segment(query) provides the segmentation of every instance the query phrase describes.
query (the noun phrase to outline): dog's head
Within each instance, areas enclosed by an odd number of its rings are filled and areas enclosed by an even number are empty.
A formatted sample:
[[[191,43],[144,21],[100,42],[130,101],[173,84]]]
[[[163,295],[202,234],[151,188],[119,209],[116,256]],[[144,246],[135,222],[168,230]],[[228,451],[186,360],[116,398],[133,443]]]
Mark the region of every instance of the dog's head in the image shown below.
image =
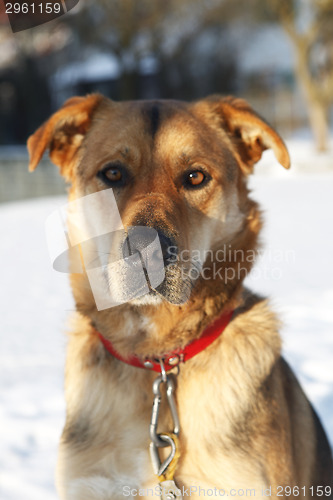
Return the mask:
[[[96,94],[71,99],[29,138],[30,170],[34,170],[46,150],[63,175],[71,184],[71,200],[112,188],[124,229],[112,243],[121,254],[119,258],[134,254],[141,255],[158,235],[159,244],[150,256],[150,269],[144,269],[148,285],[147,293],[134,300],[135,304],[155,304],[163,300],[180,305],[198,288],[208,294],[227,294],[245,278],[235,271],[239,260],[234,251],[255,249],[257,236],[261,223],[257,206],[248,196],[246,180],[265,149],[271,148],[280,164],[289,168],[289,156],[281,137],[241,99],[215,96],[192,103],[173,101],[138,101],[117,103]],[[131,280],[123,279],[128,270],[123,267],[120,278],[113,277],[117,289],[127,287]],[[252,259],[245,259],[242,268],[246,272],[251,266]],[[106,206],[100,205],[99,210],[104,219],[108,215]],[[164,275],[154,285],[154,276],[161,276],[161,261]],[[110,264],[111,249],[103,265]],[[103,259],[108,254],[104,240]],[[111,277],[106,276],[106,283],[111,284]]]

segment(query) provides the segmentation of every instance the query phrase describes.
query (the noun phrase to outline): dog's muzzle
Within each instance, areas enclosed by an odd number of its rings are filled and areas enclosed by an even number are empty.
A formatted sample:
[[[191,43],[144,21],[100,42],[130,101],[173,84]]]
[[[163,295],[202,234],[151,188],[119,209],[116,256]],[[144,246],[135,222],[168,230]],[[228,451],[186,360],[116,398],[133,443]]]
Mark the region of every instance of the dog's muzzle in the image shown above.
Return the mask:
[[[123,244],[123,257],[126,258],[137,253],[139,254],[143,265],[146,269],[149,269],[153,272],[159,270],[162,263],[164,267],[175,262],[177,257],[178,249],[174,241],[160,230],[143,226],[137,226],[128,229],[128,234]]]

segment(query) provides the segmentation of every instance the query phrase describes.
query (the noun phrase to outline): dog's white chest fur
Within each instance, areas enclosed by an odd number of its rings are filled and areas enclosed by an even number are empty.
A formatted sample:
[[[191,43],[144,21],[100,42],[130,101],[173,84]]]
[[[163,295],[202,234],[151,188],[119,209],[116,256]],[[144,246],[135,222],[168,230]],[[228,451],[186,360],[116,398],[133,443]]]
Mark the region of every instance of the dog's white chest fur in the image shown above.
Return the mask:
[[[145,375],[140,369],[127,368],[134,376],[134,380],[125,376],[120,380],[109,375],[107,381],[103,376],[95,380],[95,390],[86,401],[86,411],[94,417],[98,435],[89,444],[89,463],[82,464],[85,455],[79,449],[62,447],[60,453],[60,463],[67,463],[67,471],[59,470],[59,476],[63,479],[68,473],[68,483],[59,485],[59,489],[66,488],[68,500],[95,500],[122,499],[146,496],[156,498],[158,481],[153,472],[148,450],[149,446],[149,427],[153,393],[149,390],[142,393],[140,386]],[[230,490],[234,488],[258,488],[265,483],[259,473],[246,465],[246,460],[241,468],[243,478],[239,477],[239,460],[235,461],[234,451],[228,458],[228,434],[232,432],[230,416],[231,407],[235,409],[232,418],[237,418],[237,412],[241,410],[229,381],[222,382],[227,375],[212,358],[212,376],[207,380],[199,376],[191,377],[191,369],[179,376],[176,393],[177,404],[181,425],[182,455],[175,476],[178,486],[186,491],[191,491],[191,497],[201,496],[199,492],[215,490]],[[167,405],[162,405],[159,432],[168,431],[172,425]],[[72,396],[72,403],[79,390],[77,386]],[[103,393],[103,404],[99,399]],[[79,474],[84,468],[84,475]]]

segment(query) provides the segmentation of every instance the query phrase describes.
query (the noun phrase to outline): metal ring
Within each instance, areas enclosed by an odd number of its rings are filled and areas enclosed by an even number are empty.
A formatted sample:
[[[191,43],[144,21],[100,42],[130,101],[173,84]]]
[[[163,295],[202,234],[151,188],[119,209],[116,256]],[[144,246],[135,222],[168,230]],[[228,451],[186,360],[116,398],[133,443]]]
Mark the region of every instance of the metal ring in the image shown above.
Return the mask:
[[[160,386],[163,381],[162,374],[155,379],[153,386],[153,392],[155,396],[153,403],[153,405],[149,432],[151,441],[158,447],[163,447],[167,446],[165,442],[161,440],[160,436],[157,432],[158,421],[159,417],[159,411],[162,399],[162,395],[160,390]],[[167,400],[172,419],[173,425],[173,434],[179,435],[180,426],[178,414],[173,394],[175,387],[174,382],[171,376],[167,376],[166,382],[166,392]]]
[[[150,442],[150,450],[151,458],[155,474],[161,476],[166,470],[175,456],[176,450],[176,446],[174,441],[169,435],[165,434],[159,434],[159,438],[165,443],[164,446],[171,446],[171,450],[169,456],[161,463],[159,456],[158,449],[154,442]]]
[[[167,382],[167,378],[168,379],[164,364],[162,357],[161,359],[160,357],[159,362],[161,369],[161,374],[163,382]]]

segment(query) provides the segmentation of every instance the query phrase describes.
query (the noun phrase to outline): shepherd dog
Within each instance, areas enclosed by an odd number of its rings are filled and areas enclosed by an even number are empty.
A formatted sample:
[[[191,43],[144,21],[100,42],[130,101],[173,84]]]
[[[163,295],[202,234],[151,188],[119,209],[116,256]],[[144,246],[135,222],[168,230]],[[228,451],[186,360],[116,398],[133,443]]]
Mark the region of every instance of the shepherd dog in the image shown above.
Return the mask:
[[[65,379],[66,419],[60,443],[56,479],[59,497],[68,500],[106,500],[140,496],[151,497],[159,481],[150,459],[150,429],[153,396],[162,399],[156,434],[165,446],[157,449],[156,461],[163,466],[173,442],[162,433],[174,432],[174,420],[165,395],[165,381],[173,379],[174,410],[179,420],[177,452],[178,462],[172,479],[183,496],[259,496],[301,498],[333,498],[333,475],[332,452],[320,421],[287,363],[281,355],[280,322],[266,299],[251,292],[242,283],[253,265],[262,223],[262,212],[249,193],[248,180],[265,149],[272,149],[278,163],[288,170],[290,158],[284,142],[275,130],[241,98],[215,95],[189,103],[175,100],[150,100],[115,102],[99,94],[71,98],[28,139],[31,172],[35,169],[46,151],[69,184],[69,204],[99,196],[89,217],[92,228],[119,215],[121,222],[113,239],[104,239],[93,232],[90,244],[97,250],[94,269],[81,257],[82,270],[76,269],[70,257],[70,281],[76,306],[69,330]],[[100,268],[102,289],[93,291],[91,275]],[[151,391],[156,377],[161,377],[161,394]],[[135,267],[140,270],[144,280],[136,288]],[[102,201],[109,193],[113,195],[114,205]],[[153,243],[157,245],[148,257],[145,252]],[[132,275],[125,260],[132,257]],[[214,339],[203,345],[213,330]],[[196,352],[185,358],[194,345]]]

